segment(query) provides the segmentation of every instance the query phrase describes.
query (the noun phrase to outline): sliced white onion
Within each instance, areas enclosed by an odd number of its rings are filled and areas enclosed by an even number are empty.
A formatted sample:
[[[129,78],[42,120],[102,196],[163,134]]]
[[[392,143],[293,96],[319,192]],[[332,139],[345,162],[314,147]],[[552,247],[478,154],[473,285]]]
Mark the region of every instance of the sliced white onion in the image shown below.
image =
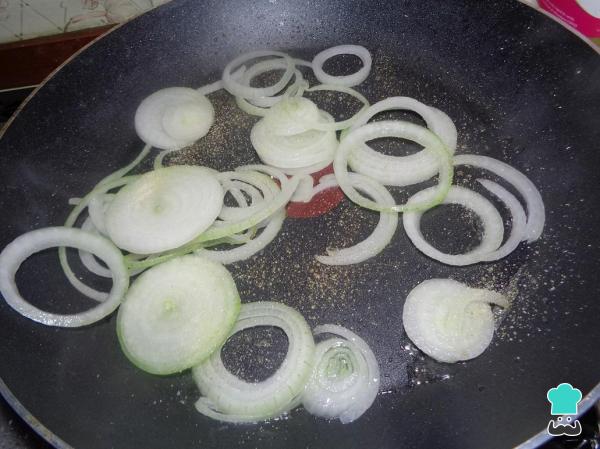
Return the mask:
[[[88,213],[95,229],[103,235],[107,235],[105,223],[105,214],[108,207],[114,198],[115,194],[98,194],[91,197],[88,204]]]
[[[332,158],[324,160],[323,162],[299,168],[280,168],[284,173],[291,176],[294,175],[304,175],[316,173],[322,170],[330,165],[333,161],[333,155]]]
[[[4,249],[0,255],[0,291],[8,304],[23,316],[43,324],[62,327],[78,327],[88,325],[98,321],[110,314],[118,307],[129,285],[129,276],[121,252],[106,238],[77,229],[65,227],[50,227],[28,232],[18,237],[8,245]],[[94,254],[104,261],[112,273],[113,285],[105,301],[91,309],[77,314],[56,314],[43,311],[29,303],[19,294],[15,279],[16,273],[22,263],[32,254],[54,247],[73,247]]]
[[[288,83],[294,74],[295,66],[293,59],[284,53],[278,51],[264,50],[259,51],[254,51],[240,55],[229,63],[224,69],[222,78],[224,88],[233,95],[249,99],[255,99],[263,97],[269,97],[275,95],[283,89]],[[287,64],[281,78],[273,86],[258,88],[248,86],[237,80],[232,75],[232,70],[251,60],[264,57],[269,57],[274,56],[283,58],[284,62]]]
[[[238,247],[227,250],[212,250],[201,248],[196,251],[197,254],[203,257],[226,265],[236,262],[248,259],[262,250],[273,241],[281,229],[285,218],[285,210],[281,209],[268,219],[268,223],[262,232],[257,236]]]
[[[380,212],[380,219],[374,231],[364,240],[350,247],[342,249],[327,249],[327,256],[316,256],[316,259],[323,264],[332,265],[346,265],[359,263],[373,257],[382,251],[389,243],[392,239],[396,230],[398,221],[398,214],[395,212]],[[354,188],[361,190],[382,206],[388,207],[394,205],[394,199],[385,187],[374,180],[365,176],[350,172],[349,177],[350,182]],[[328,181],[328,177],[321,181],[328,187],[332,187]]]
[[[78,253],[82,263],[89,271],[99,276],[108,278],[112,278],[112,272],[107,268],[101,265],[96,259],[94,255],[88,252],[84,251],[80,249]],[[97,229],[94,225],[90,217],[87,217],[84,221],[81,227],[82,230],[96,235],[100,235]]]
[[[148,144],[161,149],[176,150],[191,144],[207,134],[214,121],[214,108],[207,98],[193,89],[178,87],[173,87],[157,91],[142,101],[135,114],[135,126],[138,137]]]
[[[421,351],[441,362],[452,363],[477,357],[488,347],[493,337],[494,329],[494,321],[490,303],[506,308],[510,304],[502,294],[489,290],[472,288],[451,279],[432,279],[423,282],[412,290],[405,301],[403,312],[403,323],[407,335]]]
[[[93,254],[82,250],[78,250],[78,254],[84,267],[96,275],[107,278],[112,278],[112,272],[107,268],[98,262],[96,258]],[[101,235],[94,225],[90,217],[87,217],[82,224],[81,229],[84,231],[97,235]],[[109,294],[98,291],[98,295],[103,297],[94,298],[93,296],[92,299],[104,301]],[[144,270],[130,270],[129,275],[134,276]],[[134,256],[130,254],[129,257],[131,258]],[[139,256],[140,258],[145,256]]]
[[[319,109],[315,103],[308,99],[303,97],[287,97],[271,108],[265,116],[262,122],[269,132],[277,136],[281,136],[285,137],[297,135],[303,133],[312,129],[314,125],[323,119]]]
[[[297,189],[291,199],[292,202],[309,202],[313,195],[313,188],[314,180],[309,174],[300,176],[299,184]]]
[[[337,418],[344,424],[352,422],[361,416],[373,403],[377,395],[379,387],[379,366],[373,353],[367,343],[354,333],[338,325],[320,325],[313,330],[315,335],[326,333],[336,335],[343,338],[331,338],[321,342],[316,345],[313,371],[302,396],[302,403],[306,410],[314,415],[332,419]]]
[[[348,161],[351,168],[355,171],[374,178],[385,185],[405,186],[425,181],[435,175],[439,169],[439,161],[434,153],[425,149],[407,156],[389,156],[376,151],[364,144],[357,147],[350,153]],[[424,104],[410,97],[390,97],[374,104],[361,113],[350,129],[353,130],[365,124],[373,117],[382,112],[392,110],[408,110],[416,112],[423,117],[429,129],[441,139],[451,154],[454,154],[457,143],[457,131],[453,122],[444,112]]]
[[[119,311],[117,319],[117,334],[123,351],[130,361],[143,370],[154,374],[167,375],[182,371],[196,365],[204,360],[224,343],[237,318],[240,307],[240,298],[234,281],[230,273],[221,265],[194,255],[187,255],[154,267],[144,273],[132,284]]]
[[[334,169],[336,177],[340,186],[349,199],[363,207],[374,210],[404,212],[412,210],[425,210],[442,202],[452,183],[453,174],[452,157],[441,140],[434,134],[426,128],[405,121],[381,121],[364,125],[348,133],[340,143],[334,159]],[[419,202],[415,201],[410,204],[396,205],[389,207],[382,206],[373,201],[366,198],[356,191],[350,182],[347,167],[347,158],[352,150],[368,141],[383,137],[392,137],[409,139],[422,145],[438,159],[438,167],[439,177],[437,187],[429,190],[427,195],[421,196]]]
[[[224,187],[230,191],[229,186],[236,186],[246,193],[257,194],[251,189],[255,189],[259,192],[260,198],[254,198],[251,204],[238,203],[238,207],[223,206],[218,217],[224,221],[215,223],[216,226],[225,226],[232,222],[246,219],[260,210],[265,208],[269,202],[279,194],[281,190],[273,180],[265,174],[254,171],[238,171],[220,173],[218,176]]]
[[[545,207],[540,193],[532,181],[521,172],[509,165],[503,162],[490,157],[477,155],[465,154],[456,156],[454,166],[463,165],[472,166],[490,171],[510,183],[522,195],[525,200],[527,208],[527,229],[524,237],[530,243],[537,240],[541,235],[544,227],[545,219]]]
[[[496,196],[506,205],[510,212],[512,217],[511,226],[511,232],[509,237],[503,245],[497,250],[485,255],[481,255],[481,261],[491,261],[500,259],[507,256],[515,250],[523,239],[526,229],[526,215],[524,210],[517,198],[497,183],[483,179],[476,180],[482,184],[485,188]]]
[[[128,184],[140,178],[137,176],[120,177],[128,171],[127,169],[137,165],[133,163],[123,169],[114,172],[121,175],[118,177],[113,174],[109,175],[102,181],[75,206],[65,222],[65,227],[70,228],[74,226],[79,216],[88,205],[92,197],[98,195],[102,195],[111,190]],[[81,293],[89,298],[99,302],[106,301],[110,293],[99,291],[89,286],[80,280],[72,270],[69,264],[65,247],[60,247],[58,251],[59,253],[59,260],[66,277],[73,287]],[[145,147],[141,154],[134,162],[139,162],[140,156],[143,157],[149,147]]]
[[[310,375],[315,347],[310,329],[301,314],[286,305],[273,302],[257,302],[242,305],[238,320],[234,326],[230,336],[246,329],[258,326],[273,326],[281,328],[286,334],[288,339],[288,351],[284,360],[276,372],[266,380],[257,383],[247,382],[230,373],[223,364],[220,350],[215,351],[207,361],[193,368],[194,379],[202,395],[196,404],[197,411],[207,416],[223,421],[238,422],[256,422],[279,416],[296,403]]]
[[[283,59],[279,58],[259,62],[250,67],[244,74],[241,79],[244,84],[250,86],[253,79],[259,75],[278,69],[286,69],[289,63]],[[256,107],[268,108],[274,105],[284,97],[284,94],[271,96],[254,98],[249,102]],[[289,89],[295,89],[291,86],[296,86],[304,80],[302,73],[298,70],[294,70],[294,80]],[[242,102],[248,102],[242,97],[237,97]]]
[[[288,203],[296,189],[299,182],[299,176],[293,176],[289,180],[285,174],[276,168],[262,165],[250,165],[237,168],[241,172],[248,172],[257,171],[266,173],[278,179],[281,187],[279,193],[270,201],[266,201],[249,216],[235,221],[224,223],[217,223],[193,241],[199,243],[206,242],[235,234],[257,225],[274,214]]]
[[[196,166],[172,166],[144,174],[138,179],[120,190],[111,203],[105,215],[105,223],[108,234],[116,245],[128,251],[139,254],[151,254],[169,250],[185,244],[199,235],[213,223],[220,212],[223,202],[224,191],[212,170]]]
[[[366,48],[356,45],[340,45],[325,50],[317,54],[312,61],[312,67],[316,77],[321,83],[349,87],[355,86],[363,82],[368,76],[371,70],[372,60],[370,53]],[[327,74],[323,69],[325,61],[335,56],[344,54],[355,55],[361,59],[363,65],[358,71],[353,74],[344,76],[335,76]]]
[[[298,169],[325,163],[333,159],[338,142],[334,131],[327,131],[307,130],[300,132],[295,132],[315,123],[310,121],[306,121],[300,116],[294,121],[292,113],[288,119],[277,119],[273,118],[281,104],[283,106],[296,99],[286,99],[281,101],[270,110],[266,117],[255,124],[251,131],[251,142],[261,160],[265,163],[283,169]],[[321,117],[319,122],[330,123],[334,120],[327,113],[321,112],[317,109],[317,114]],[[285,128],[285,132],[293,130],[294,135],[279,135]],[[275,131],[273,127],[280,130]]]
[[[429,257],[440,262],[450,265],[459,266],[469,265],[481,261],[484,256],[498,250],[503,241],[504,229],[502,218],[493,204],[483,196],[469,189],[458,186],[452,186],[442,204],[457,204],[469,209],[479,216],[483,225],[483,233],[480,244],[475,248],[467,253],[454,255],[444,253],[435,248],[424,239],[420,229],[420,222],[423,212],[404,212],[403,217],[403,222],[406,233],[417,249]],[[431,196],[431,191],[435,188],[430,188],[421,191],[411,197],[407,204],[420,203],[426,198]]]

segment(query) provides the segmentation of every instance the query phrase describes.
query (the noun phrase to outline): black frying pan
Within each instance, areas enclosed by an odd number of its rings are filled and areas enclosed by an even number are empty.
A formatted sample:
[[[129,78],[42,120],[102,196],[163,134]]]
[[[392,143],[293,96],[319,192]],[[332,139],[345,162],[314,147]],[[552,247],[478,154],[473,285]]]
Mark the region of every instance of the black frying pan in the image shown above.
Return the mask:
[[[7,130],[0,144],[2,246],[27,230],[64,222],[68,198],[86,192],[103,176],[130,160],[141,147],[133,128],[133,114],[141,99],[159,88],[176,85],[196,87],[216,79],[227,61],[240,53],[257,48],[279,48],[307,58],[332,45],[347,43],[365,44],[373,54],[376,68],[362,90],[373,102],[391,95],[410,95],[449,113],[459,129],[459,151],[495,156],[526,172],[541,190],[549,215],[542,241],[523,246],[501,262],[457,269],[436,263],[417,252],[400,229],[391,245],[379,256],[355,267],[320,267],[312,259],[330,243],[357,242],[377,218],[345,202],[327,217],[287,221],[282,235],[259,257],[232,267],[244,301],[271,299],[290,304],[304,313],[311,325],[332,321],[352,328],[372,345],[382,369],[382,393],[364,417],[348,426],[314,417],[299,409],[287,420],[257,425],[226,425],[201,417],[192,406],[198,394],[188,373],[164,378],[147,375],[134,367],[123,357],[117,342],[114,316],[89,328],[69,330],[36,325],[0,303],[0,372],[2,393],[36,430],[58,447],[163,449],[170,448],[507,448],[524,441],[545,427],[550,417],[545,391],[561,382],[570,382],[587,394],[600,379],[599,273],[600,127],[600,60],[591,48],[553,22],[516,2],[455,0],[443,2],[385,1],[179,1],[166,5],[113,32],[75,58],[37,92]],[[400,319],[404,298],[415,285],[430,277],[450,277],[476,285],[503,289],[516,297],[490,348],[479,359],[455,365],[437,364],[408,350]],[[55,252],[46,252],[25,263],[18,277],[23,294],[37,304],[58,311],[74,311],[90,306],[69,289],[59,270]],[[221,149],[186,151],[175,162],[205,163],[224,170],[255,159],[242,120],[232,118],[232,99],[214,99],[218,111],[234,123],[221,133]],[[461,238],[448,239],[434,222],[452,216],[447,234],[470,235],[477,223],[466,224],[450,209],[439,209],[424,220],[428,237],[447,248],[461,249]],[[273,344],[273,353],[242,374],[249,378],[264,377],[281,356],[282,336],[274,332],[260,337]],[[253,346],[239,339],[238,352],[253,353]],[[235,346],[227,362],[235,369]],[[458,182],[468,182],[466,170]]]

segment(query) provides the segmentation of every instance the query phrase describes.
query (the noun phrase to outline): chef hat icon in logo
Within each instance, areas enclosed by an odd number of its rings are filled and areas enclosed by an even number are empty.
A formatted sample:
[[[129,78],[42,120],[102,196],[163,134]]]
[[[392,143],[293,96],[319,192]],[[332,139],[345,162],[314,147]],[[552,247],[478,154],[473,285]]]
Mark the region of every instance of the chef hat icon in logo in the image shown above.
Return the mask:
[[[551,415],[573,415],[577,414],[577,407],[582,398],[582,392],[568,383],[560,383],[557,387],[550,389],[547,393],[547,398],[551,405]]]

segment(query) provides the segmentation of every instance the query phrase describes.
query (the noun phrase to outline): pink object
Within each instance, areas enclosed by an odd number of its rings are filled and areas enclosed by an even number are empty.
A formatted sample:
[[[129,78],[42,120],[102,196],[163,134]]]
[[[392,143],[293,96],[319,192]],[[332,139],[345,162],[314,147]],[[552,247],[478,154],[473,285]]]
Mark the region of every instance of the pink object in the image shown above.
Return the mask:
[[[568,24],[586,36],[592,38],[600,38],[600,0],[538,0],[538,4],[542,8]]]

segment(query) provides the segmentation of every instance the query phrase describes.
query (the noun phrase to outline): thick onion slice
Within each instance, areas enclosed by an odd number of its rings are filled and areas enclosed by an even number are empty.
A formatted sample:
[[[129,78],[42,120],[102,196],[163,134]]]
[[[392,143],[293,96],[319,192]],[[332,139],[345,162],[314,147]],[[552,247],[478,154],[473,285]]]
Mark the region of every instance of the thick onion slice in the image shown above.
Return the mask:
[[[234,96],[249,99],[257,99],[263,97],[271,97],[281,91],[288,83],[294,74],[295,68],[294,60],[286,54],[278,51],[264,50],[260,50],[243,54],[228,63],[223,72],[222,80],[224,88]],[[243,84],[232,75],[232,70],[251,60],[271,56],[281,57],[286,64],[285,70],[280,79],[273,86],[258,88]]]
[[[357,147],[350,153],[348,161],[351,168],[355,171],[374,178],[385,185],[404,186],[425,181],[435,175],[439,169],[439,161],[434,153],[425,149],[407,156],[389,156],[376,151],[364,144]],[[416,112],[423,117],[429,129],[441,139],[450,153],[454,154],[457,143],[457,130],[451,119],[441,111],[408,97],[390,97],[374,104],[360,114],[349,130],[353,130],[365,124],[373,117],[382,112],[392,110],[408,110]]]
[[[363,82],[368,76],[371,70],[372,63],[372,59],[369,51],[364,47],[356,45],[341,45],[326,49],[315,56],[312,62],[312,66],[315,76],[321,83],[347,87],[355,86]],[[350,75],[342,76],[335,76],[327,74],[323,69],[325,61],[335,56],[344,54],[355,55],[361,59],[363,66],[356,72]]]
[[[337,418],[344,424],[352,422],[361,416],[373,404],[379,389],[379,367],[373,352],[365,341],[352,332],[338,325],[321,325],[314,328],[314,334],[332,334],[342,338],[332,338],[322,341],[316,345],[313,371],[302,396],[302,403],[305,409],[314,415],[332,419]]]
[[[148,144],[161,149],[176,150],[189,145],[207,134],[214,121],[214,109],[211,103],[205,96],[193,89],[181,87],[173,87],[157,91],[142,101],[135,114],[135,126],[138,137]]]
[[[207,361],[193,368],[193,376],[202,396],[196,403],[197,410],[204,415],[221,421],[238,422],[256,422],[279,416],[296,405],[311,372],[315,347],[312,334],[304,318],[295,310],[283,304],[272,302],[257,302],[242,305],[238,319],[229,336],[246,329],[258,326],[273,326],[281,328],[286,334],[288,339],[288,351],[284,360],[276,372],[266,380],[256,383],[247,382],[230,373],[223,364],[220,350],[215,351]]]
[[[490,171],[510,183],[522,195],[525,200],[527,211],[527,228],[524,237],[530,243],[537,240],[541,236],[545,222],[545,207],[540,193],[532,181],[521,172],[509,165],[503,162],[490,157],[477,155],[465,154],[456,157],[454,161],[454,166],[463,165],[472,166]]]
[[[403,314],[403,323],[407,336],[420,350],[438,361],[449,363],[475,358],[485,351],[493,338],[494,328],[494,321],[490,303],[506,308],[510,304],[502,294],[489,290],[472,288],[451,279],[432,279],[423,282],[414,288],[409,294],[404,305]]]
[[[240,309],[240,298],[234,281],[230,273],[221,265],[194,255],[189,255],[169,261],[146,271],[132,285],[119,311],[117,321],[117,332],[122,349],[131,362],[143,370],[155,374],[165,375],[191,368],[204,360],[223,344],[236,320]]]
[[[129,285],[129,276],[121,252],[106,238],[77,229],[65,227],[49,227],[25,233],[6,246],[0,255],[0,291],[8,304],[20,314],[37,322],[48,325],[62,327],[76,327],[88,325],[98,321],[110,314],[118,307]],[[110,292],[105,300],[93,308],[84,312],[70,315],[49,313],[41,310],[27,302],[19,293],[15,279],[16,272],[24,261],[33,254],[54,247],[73,247],[94,254],[104,261],[112,273],[113,285]]]
[[[139,254],[152,254],[176,248],[189,242],[211,226],[220,212],[223,202],[223,190],[212,170],[195,166],[172,166],[144,174],[138,179],[120,190],[111,203],[105,215],[106,229],[110,237],[117,246],[131,252]]]
[[[262,250],[273,241],[281,229],[285,218],[285,209],[281,209],[268,219],[268,223],[262,232],[257,236],[238,247],[227,250],[212,250],[201,248],[196,251],[196,254],[208,259],[225,264],[229,264],[248,259]]]
[[[442,202],[451,186],[453,175],[452,156],[438,137],[426,128],[405,121],[381,121],[364,125],[348,133],[340,143],[334,161],[334,169],[336,177],[340,186],[349,199],[363,207],[379,211],[393,211],[400,212],[426,210]],[[392,137],[409,139],[418,143],[434,154],[438,161],[438,170],[439,174],[438,185],[420,198],[420,202],[415,201],[410,204],[387,206],[382,206],[375,202],[366,198],[356,191],[349,180],[349,174],[347,170],[348,156],[352,150],[368,141],[382,137]]]
[[[503,242],[504,228],[502,218],[493,204],[483,196],[469,189],[458,186],[452,186],[442,204],[458,204],[473,211],[481,218],[484,230],[480,244],[475,248],[467,253],[454,255],[444,253],[435,248],[424,239],[420,229],[420,222],[423,212],[407,212],[403,214],[403,220],[404,228],[408,236],[417,249],[429,257],[440,262],[450,265],[461,266],[477,263],[484,257],[497,250]],[[430,196],[433,188],[429,188],[421,191],[410,198],[407,204],[420,203],[426,198]]]
[[[316,256],[316,259],[323,264],[334,265],[346,265],[359,263],[373,257],[383,250],[389,243],[392,239],[396,230],[398,221],[398,214],[395,212],[385,212],[381,211],[379,222],[371,235],[361,242],[353,246],[342,249],[327,249],[327,256]],[[394,205],[394,199],[386,188],[373,179],[356,173],[349,173],[349,179],[353,187],[364,192],[380,205],[388,207]],[[313,195],[327,188],[334,187],[337,183],[333,184],[334,177],[328,175],[321,178],[320,184],[313,191]]]
[[[319,111],[313,103],[306,99],[293,98],[283,100],[273,107],[269,113],[252,128],[250,136],[252,144],[261,160],[265,163],[283,169],[298,169],[325,163],[333,159],[338,142],[334,131],[320,131],[309,128],[315,123],[312,118],[305,120],[303,115],[312,115],[312,112],[302,111],[303,107],[297,108],[298,116],[289,110],[287,114],[277,112],[286,106],[292,107],[290,103],[300,99],[302,104],[310,103],[319,119],[318,123],[333,123],[333,118],[326,113]]]

